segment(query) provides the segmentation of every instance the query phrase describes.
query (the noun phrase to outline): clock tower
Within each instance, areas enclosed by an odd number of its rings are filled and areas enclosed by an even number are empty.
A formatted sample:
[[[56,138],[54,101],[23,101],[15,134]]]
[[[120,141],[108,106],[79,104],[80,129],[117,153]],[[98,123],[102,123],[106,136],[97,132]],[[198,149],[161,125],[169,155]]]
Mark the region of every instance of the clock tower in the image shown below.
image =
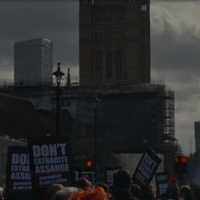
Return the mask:
[[[140,1],[140,0],[92,0],[79,0],[79,67],[80,85],[86,85],[93,86],[91,85],[101,86],[108,84],[127,84],[150,83],[150,4],[149,0]]]

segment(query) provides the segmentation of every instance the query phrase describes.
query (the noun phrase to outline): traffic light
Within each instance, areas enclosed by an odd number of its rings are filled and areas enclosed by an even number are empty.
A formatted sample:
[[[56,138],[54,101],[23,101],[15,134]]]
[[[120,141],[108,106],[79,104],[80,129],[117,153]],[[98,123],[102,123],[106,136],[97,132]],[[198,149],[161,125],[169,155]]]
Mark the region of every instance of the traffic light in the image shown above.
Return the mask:
[[[175,176],[177,176],[185,174],[186,177],[187,175],[187,158],[186,156],[178,157],[180,156],[176,157],[173,159],[174,163],[174,172]]]
[[[174,163],[174,174],[176,177],[180,175],[180,161],[179,157],[174,157],[173,161]]]
[[[93,164],[91,160],[89,160],[85,162],[85,171],[88,172],[93,171]]]
[[[187,176],[187,157],[186,156],[182,156],[180,160],[181,166],[181,174]]]

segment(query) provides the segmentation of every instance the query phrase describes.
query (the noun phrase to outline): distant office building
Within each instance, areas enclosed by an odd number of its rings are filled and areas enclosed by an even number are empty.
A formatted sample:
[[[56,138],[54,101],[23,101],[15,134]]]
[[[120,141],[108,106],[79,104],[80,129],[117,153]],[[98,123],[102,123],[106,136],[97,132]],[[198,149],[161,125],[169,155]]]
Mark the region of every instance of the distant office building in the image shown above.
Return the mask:
[[[52,85],[53,83],[52,77],[53,69],[53,42],[47,39],[42,38],[38,38],[36,39],[28,40],[20,42],[15,43],[14,46],[14,84],[23,86],[26,85],[36,85],[40,84],[47,85]]]
[[[200,122],[195,122],[195,147],[196,145],[195,149],[196,153],[200,148]]]
[[[80,58],[79,62],[80,68],[80,85],[94,85],[117,84],[127,84],[150,83],[150,4],[149,0],[140,1],[120,0],[79,0],[80,5],[79,16],[80,21],[79,26],[80,37],[79,40],[79,52]]]

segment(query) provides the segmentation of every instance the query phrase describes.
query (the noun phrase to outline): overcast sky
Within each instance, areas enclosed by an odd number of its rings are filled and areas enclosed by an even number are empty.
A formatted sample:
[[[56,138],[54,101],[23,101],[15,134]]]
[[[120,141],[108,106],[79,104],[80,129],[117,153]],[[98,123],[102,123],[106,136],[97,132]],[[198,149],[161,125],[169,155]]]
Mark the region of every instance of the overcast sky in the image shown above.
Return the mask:
[[[199,11],[200,7],[200,3],[195,1],[186,2],[180,1],[175,2],[169,1],[151,1],[150,8],[151,32],[151,78],[154,80],[161,80],[166,84],[166,88],[175,92],[175,134],[178,141],[182,148],[185,155],[190,154],[190,136],[192,139],[192,153],[195,149],[194,130],[194,121],[200,121],[200,109],[199,105],[200,95],[200,76],[199,78],[200,66],[200,15]],[[4,79],[14,80],[14,43],[26,40],[38,38],[42,37],[53,41],[53,71],[57,70],[57,62],[61,62],[61,69],[67,76],[67,68],[70,68],[72,82],[79,81],[79,4],[78,0],[72,0],[74,1],[44,2],[0,2],[0,67],[1,71],[0,76],[0,85]]]

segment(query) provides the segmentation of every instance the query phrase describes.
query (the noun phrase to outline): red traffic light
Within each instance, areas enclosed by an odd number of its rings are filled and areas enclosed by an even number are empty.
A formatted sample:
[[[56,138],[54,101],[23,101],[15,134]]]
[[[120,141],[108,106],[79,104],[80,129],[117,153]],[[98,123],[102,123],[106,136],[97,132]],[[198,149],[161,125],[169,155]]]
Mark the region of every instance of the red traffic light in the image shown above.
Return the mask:
[[[185,156],[180,157],[182,158],[176,157],[173,159],[174,163],[178,163],[176,164],[181,163],[187,163],[187,157]]]
[[[179,158],[176,157],[173,159],[174,163],[179,163]]]
[[[90,166],[91,168],[93,164],[92,161],[87,161],[85,165],[85,166],[89,168]]]
[[[187,157],[186,156],[182,156],[180,160],[181,163],[187,163]]]

